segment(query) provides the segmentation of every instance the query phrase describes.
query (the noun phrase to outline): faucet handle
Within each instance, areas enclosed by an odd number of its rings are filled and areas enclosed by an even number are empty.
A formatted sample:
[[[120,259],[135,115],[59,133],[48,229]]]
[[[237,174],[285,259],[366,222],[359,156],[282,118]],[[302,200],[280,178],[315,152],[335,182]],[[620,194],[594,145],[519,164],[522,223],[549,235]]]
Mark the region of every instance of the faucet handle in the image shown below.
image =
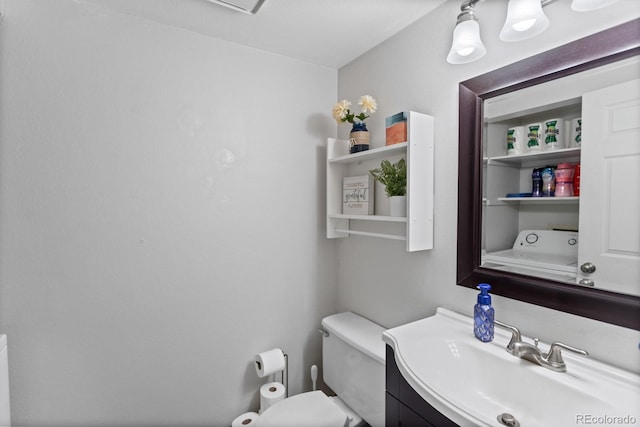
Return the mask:
[[[549,352],[546,358],[549,364],[553,366],[558,368],[566,366],[562,356],[561,349],[564,349],[584,356],[588,356],[588,352],[584,350],[573,347],[560,342],[552,342]]]
[[[511,331],[512,335],[511,339],[507,346],[507,351],[512,352],[514,347],[514,343],[522,341],[520,330],[517,327],[509,325],[494,319],[494,323],[497,325],[507,329]]]

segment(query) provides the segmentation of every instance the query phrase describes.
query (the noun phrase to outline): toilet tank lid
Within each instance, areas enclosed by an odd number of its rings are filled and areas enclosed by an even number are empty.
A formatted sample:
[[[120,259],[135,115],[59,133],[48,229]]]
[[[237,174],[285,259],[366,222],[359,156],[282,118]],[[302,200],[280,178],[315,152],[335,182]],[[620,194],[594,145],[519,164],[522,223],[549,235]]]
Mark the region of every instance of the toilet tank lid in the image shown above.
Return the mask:
[[[345,312],[325,317],[322,321],[322,325],[330,334],[334,334],[341,339],[369,356],[380,363],[385,365],[385,344],[382,340],[382,335],[384,328],[352,312]]]

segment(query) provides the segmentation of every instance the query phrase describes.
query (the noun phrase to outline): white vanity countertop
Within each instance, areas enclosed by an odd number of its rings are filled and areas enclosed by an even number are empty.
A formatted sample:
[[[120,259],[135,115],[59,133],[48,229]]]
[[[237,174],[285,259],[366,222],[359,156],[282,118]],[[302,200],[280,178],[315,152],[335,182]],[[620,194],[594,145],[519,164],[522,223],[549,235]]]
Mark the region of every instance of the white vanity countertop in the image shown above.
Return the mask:
[[[496,325],[494,341],[484,344],[473,335],[473,319],[444,308],[438,308],[436,315],[388,330],[383,333],[383,341],[393,348],[396,362],[401,373],[414,390],[427,402],[448,418],[462,426],[502,426],[496,418],[503,413],[510,413],[524,426],[550,427],[586,424],[599,425],[593,422],[594,417],[635,417],[636,422],[640,424],[640,376],[594,360],[562,351],[568,372],[556,372],[510,354],[505,350],[512,334]],[[549,346],[540,342],[540,349],[546,354]],[[523,341],[534,342],[524,336]]]

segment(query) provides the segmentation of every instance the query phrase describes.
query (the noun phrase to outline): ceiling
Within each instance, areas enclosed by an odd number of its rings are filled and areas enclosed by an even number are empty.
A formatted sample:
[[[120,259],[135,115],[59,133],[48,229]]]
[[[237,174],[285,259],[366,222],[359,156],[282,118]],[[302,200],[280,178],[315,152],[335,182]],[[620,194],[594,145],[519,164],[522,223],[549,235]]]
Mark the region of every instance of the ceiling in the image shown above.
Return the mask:
[[[107,11],[116,11],[209,36],[302,60],[308,62],[338,69],[430,12],[446,0],[266,0],[254,16],[203,0],[76,0],[76,2],[100,7]]]

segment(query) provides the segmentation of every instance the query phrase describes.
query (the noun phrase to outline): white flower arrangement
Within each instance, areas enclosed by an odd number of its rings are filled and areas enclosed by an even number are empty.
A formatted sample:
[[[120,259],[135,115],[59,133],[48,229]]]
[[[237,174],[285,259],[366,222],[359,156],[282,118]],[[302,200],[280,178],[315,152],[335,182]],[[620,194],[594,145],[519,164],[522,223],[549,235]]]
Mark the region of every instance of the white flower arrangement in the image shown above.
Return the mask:
[[[377,110],[377,104],[375,99],[369,95],[364,95],[359,98],[358,104],[361,108],[361,114],[356,115],[350,111],[351,102],[347,100],[340,101],[333,106],[332,113],[333,117],[338,124],[346,122],[355,123],[356,118],[362,122]]]

